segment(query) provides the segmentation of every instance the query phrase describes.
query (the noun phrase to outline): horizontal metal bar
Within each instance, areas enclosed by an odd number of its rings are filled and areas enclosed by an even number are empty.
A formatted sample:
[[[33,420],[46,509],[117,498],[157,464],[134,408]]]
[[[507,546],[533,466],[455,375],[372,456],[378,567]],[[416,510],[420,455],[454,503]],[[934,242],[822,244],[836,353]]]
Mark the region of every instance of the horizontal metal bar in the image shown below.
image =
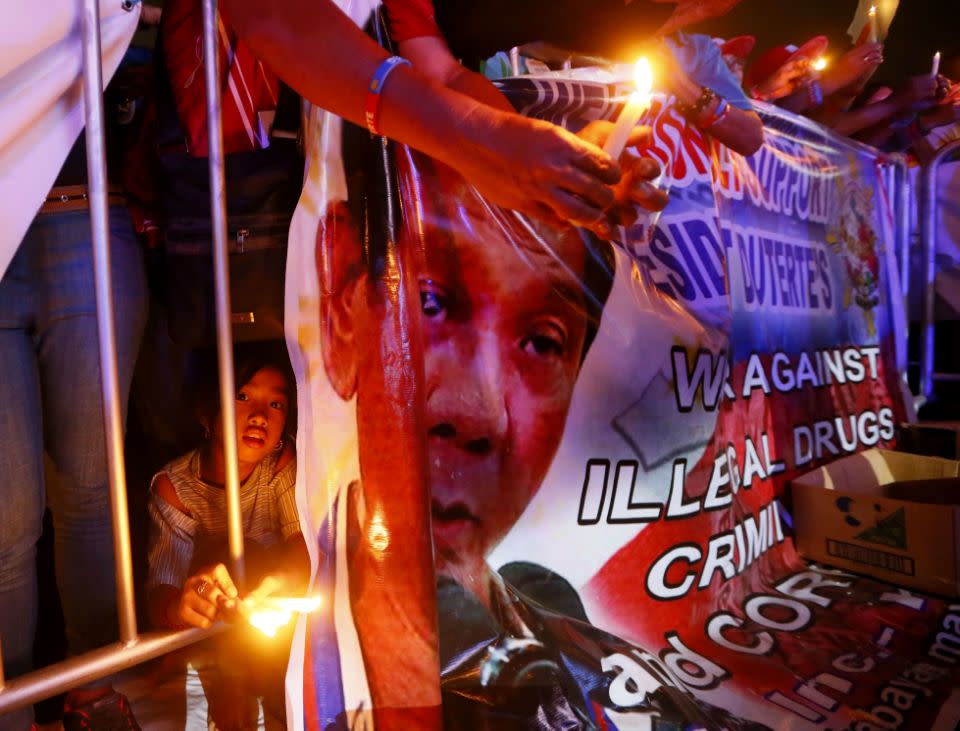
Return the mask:
[[[229,625],[220,622],[207,630],[195,629],[173,632],[153,632],[141,634],[135,642],[129,645],[118,643],[93,651],[12,679],[0,689],[0,716],[34,703],[169,653],[225,631]]]

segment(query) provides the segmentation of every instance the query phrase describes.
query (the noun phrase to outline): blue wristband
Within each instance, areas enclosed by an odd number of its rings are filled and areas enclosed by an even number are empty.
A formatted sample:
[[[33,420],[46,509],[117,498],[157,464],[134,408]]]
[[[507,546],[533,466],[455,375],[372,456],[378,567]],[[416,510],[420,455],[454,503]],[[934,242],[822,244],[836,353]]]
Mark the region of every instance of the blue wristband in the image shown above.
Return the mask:
[[[368,84],[365,108],[365,119],[368,130],[373,134],[379,135],[379,107],[382,90],[390,73],[400,65],[412,66],[409,61],[399,56],[393,56],[384,60],[378,67],[372,76]]]

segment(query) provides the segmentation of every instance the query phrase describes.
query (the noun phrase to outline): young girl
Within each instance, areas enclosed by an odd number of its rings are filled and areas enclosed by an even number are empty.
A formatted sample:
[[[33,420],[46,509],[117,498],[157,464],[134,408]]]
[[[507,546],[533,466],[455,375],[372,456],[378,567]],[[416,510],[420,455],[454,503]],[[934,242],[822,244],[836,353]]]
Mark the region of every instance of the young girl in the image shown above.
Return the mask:
[[[199,396],[198,416],[206,438],[199,447],[167,464],[153,479],[150,498],[151,533],[149,555],[148,604],[153,624],[166,628],[209,627],[215,620],[233,617],[241,597],[227,569],[227,518],[225,489],[225,463],[216,379],[211,377]],[[309,575],[309,558],[300,528],[294,492],[296,465],[292,433],[296,425],[294,377],[283,349],[259,345],[238,347],[235,354],[236,422],[241,504],[248,586],[263,589],[268,585],[287,595],[302,595]],[[214,643],[214,657],[190,661],[198,669],[208,701],[210,719],[220,730],[257,728],[257,696],[263,696],[265,709],[283,717],[283,680],[289,644],[279,640],[251,645],[252,629],[243,625]]]

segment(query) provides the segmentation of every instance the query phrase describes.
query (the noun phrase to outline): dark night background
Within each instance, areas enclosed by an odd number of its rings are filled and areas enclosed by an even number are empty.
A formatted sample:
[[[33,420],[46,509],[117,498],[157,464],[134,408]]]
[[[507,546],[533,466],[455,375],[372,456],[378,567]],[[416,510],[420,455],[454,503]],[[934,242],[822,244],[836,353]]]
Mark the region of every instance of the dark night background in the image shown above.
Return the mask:
[[[545,41],[560,48],[626,61],[635,58],[645,43],[673,11],[671,0],[478,0],[433,0],[438,22],[455,56],[472,67],[493,53],[532,41]],[[829,55],[835,58],[852,45],[846,31],[857,9],[857,0],[744,0],[724,16],[686,29],[726,38],[747,34],[758,37],[752,59],[773,46],[802,43],[815,35],[827,35],[831,41]],[[874,81],[893,84],[913,73],[928,73],[935,50],[943,51],[941,71],[960,79],[960,69],[949,63],[958,53],[960,30],[960,0],[901,0],[886,41],[885,60]]]
[[[772,46],[792,43],[798,45],[813,36],[821,34],[830,37],[831,56],[849,47],[852,42],[846,32],[857,6],[857,0],[799,0],[787,3],[780,0],[745,0],[723,17],[702,24],[690,29],[723,37],[745,34],[755,35],[758,41],[752,57]],[[942,72],[948,72],[948,59],[960,54],[960,0],[901,0],[885,45],[885,62],[877,72],[876,81],[895,83],[913,73],[929,72],[933,54],[939,49],[943,54]],[[956,79],[959,69],[951,71]]]

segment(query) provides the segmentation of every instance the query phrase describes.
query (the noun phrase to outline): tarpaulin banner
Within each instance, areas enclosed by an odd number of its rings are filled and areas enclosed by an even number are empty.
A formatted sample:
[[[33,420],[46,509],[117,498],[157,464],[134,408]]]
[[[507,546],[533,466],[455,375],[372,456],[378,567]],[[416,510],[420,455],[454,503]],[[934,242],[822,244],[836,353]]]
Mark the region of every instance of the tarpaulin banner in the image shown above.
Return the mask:
[[[874,153],[795,117],[764,107],[765,145],[746,159],[708,140],[660,98],[647,115],[655,143],[640,153],[658,159],[672,200],[662,216],[644,215],[608,243],[576,229],[554,229],[492,206],[452,171],[414,151],[389,144],[327,115],[313,113],[307,143],[311,165],[293,226],[288,262],[287,324],[300,402],[298,498],[324,609],[301,622],[287,685],[294,728],[623,729],[953,728],[949,699],[960,654],[960,606],[803,562],[795,552],[786,489],[789,478],[844,454],[895,443],[895,426],[907,415],[897,341],[903,339],[890,214]],[[616,84],[559,76],[505,80],[500,88],[520,111],[578,131],[592,120],[615,118],[624,96]]]

